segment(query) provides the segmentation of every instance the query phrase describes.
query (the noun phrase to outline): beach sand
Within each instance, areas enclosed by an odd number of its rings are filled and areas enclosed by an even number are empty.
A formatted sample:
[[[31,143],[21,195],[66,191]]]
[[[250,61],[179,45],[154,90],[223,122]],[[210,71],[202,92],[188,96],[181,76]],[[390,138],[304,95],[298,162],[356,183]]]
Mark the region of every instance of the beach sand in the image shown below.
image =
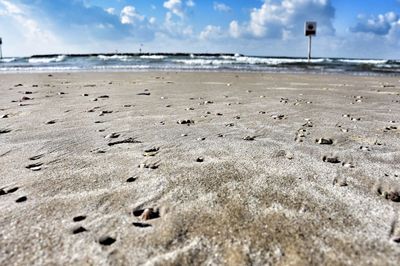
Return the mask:
[[[279,74],[257,73],[220,73],[129,72],[123,73],[76,73],[0,74],[0,265],[187,265],[191,264],[256,265],[398,265],[400,254],[400,79],[393,77],[363,77],[338,75]]]

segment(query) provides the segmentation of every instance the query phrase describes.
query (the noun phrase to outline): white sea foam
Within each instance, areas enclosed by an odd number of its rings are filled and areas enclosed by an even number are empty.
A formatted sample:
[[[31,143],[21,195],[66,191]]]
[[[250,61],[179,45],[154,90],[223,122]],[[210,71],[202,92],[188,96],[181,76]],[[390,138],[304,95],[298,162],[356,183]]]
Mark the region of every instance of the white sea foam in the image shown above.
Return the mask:
[[[1,60],[0,58],[0,62],[7,63],[13,62],[17,60],[17,58],[2,58]]]
[[[129,56],[123,55],[114,55],[110,56],[102,55],[98,55],[98,58],[104,61],[110,60],[114,60],[127,61],[129,60]]]
[[[56,57],[43,58],[37,57],[39,58],[31,58],[27,61],[30,63],[35,64],[43,64],[55,62],[61,62],[65,60],[66,58],[66,56],[64,55],[60,55]]]
[[[166,56],[160,55],[143,55],[139,57],[142,59],[148,59],[161,60],[166,58]]]
[[[383,64],[387,63],[387,60],[379,60],[361,59],[339,59],[338,61],[345,63],[360,64],[369,64],[374,65]]]
[[[238,56],[240,57],[232,56],[222,56],[217,59],[182,59],[172,60],[172,62],[188,65],[229,65],[238,64],[245,65],[243,64],[252,65],[260,65],[258,64],[273,65],[302,63],[306,63],[309,61],[306,59],[301,59],[279,58],[266,58],[256,57]],[[326,59],[312,59],[310,63],[323,63]]]

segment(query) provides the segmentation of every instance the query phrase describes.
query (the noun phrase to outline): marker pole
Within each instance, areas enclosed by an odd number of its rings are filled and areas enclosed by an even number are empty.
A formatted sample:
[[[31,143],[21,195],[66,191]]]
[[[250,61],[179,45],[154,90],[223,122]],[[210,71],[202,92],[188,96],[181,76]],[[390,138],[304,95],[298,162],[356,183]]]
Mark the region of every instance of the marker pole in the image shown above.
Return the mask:
[[[312,39],[312,35],[309,35],[308,51],[308,63],[310,63],[311,57],[311,53]]]

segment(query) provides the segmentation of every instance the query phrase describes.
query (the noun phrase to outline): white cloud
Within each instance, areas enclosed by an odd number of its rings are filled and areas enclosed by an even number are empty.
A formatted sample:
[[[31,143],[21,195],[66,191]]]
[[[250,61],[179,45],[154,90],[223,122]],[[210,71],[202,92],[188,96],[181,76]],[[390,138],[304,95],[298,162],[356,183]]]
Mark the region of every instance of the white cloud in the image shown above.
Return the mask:
[[[21,31],[27,40],[34,41],[37,43],[49,43],[57,41],[57,38],[49,31],[42,29],[37,21],[29,17],[31,17],[27,12],[23,10],[23,6],[19,6],[10,2],[6,0],[0,0],[0,4],[2,4],[5,9],[4,11],[4,15],[8,16],[12,19],[15,20],[21,29]]]
[[[203,40],[214,39],[222,37],[223,33],[223,32],[220,26],[208,25],[207,25],[201,33],[200,32],[199,38]]]
[[[229,32],[231,36],[235,38],[239,38],[242,34],[239,24],[237,21],[232,21],[229,26]]]
[[[23,12],[21,8],[14,4],[8,1],[4,0],[0,0],[0,2],[3,6],[5,8],[5,12],[11,14],[17,15],[18,14],[23,14]]]
[[[144,16],[137,13],[135,7],[131,6],[126,6],[122,9],[121,14],[121,23],[124,24],[134,24],[136,20],[137,21],[142,21],[144,20]]]
[[[106,12],[112,15],[115,15],[116,13],[116,12],[115,8],[110,8],[112,7],[105,9]]]
[[[303,25],[306,20],[313,20],[318,22],[318,32],[323,35],[329,35],[334,33],[334,29],[332,23],[334,16],[335,10],[331,4],[330,0],[285,0],[281,1],[269,0],[265,0],[260,8],[255,8],[250,12],[250,21],[240,24],[234,20],[231,26],[231,35],[234,36],[239,37],[243,35],[248,35],[257,38],[262,38],[266,37],[273,38],[289,38],[292,36],[303,34]]]
[[[150,17],[149,19],[149,23],[153,25],[156,23],[156,18],[154,17]]]
[[[222,12],[229,12],[231,11],[231,7],[223,3],[215,2],[214,1],[213,6],[214,10]]]
[[[379,35],[386,35],[390,32],[393,27],[397,27],[399,23],[399,17],[396,13],[392,12],[388,12],[384,14],[380,14],[377,16],[370,16],[368,17],[364,15],[358,15],[358,22],[355,26],[350,28],[351,32],[356,32],[369,33]]]
[[[179,17],[183,18],[184,17],[184,13],[182,9],[182,4],[181,0],[169,0],[165,2],[164,2],[163,6],[171,12]]]

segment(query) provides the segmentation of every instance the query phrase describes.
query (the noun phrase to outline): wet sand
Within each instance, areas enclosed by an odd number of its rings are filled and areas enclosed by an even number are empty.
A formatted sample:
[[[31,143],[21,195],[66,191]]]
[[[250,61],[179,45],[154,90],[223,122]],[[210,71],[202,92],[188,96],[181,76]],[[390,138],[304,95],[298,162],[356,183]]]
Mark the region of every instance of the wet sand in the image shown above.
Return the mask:
[[[257,265],[396,265],[400,257],[400,78],[328,75],[237,73],[104,73],[0,74],[0,265],[186,265],[190,264]]]

